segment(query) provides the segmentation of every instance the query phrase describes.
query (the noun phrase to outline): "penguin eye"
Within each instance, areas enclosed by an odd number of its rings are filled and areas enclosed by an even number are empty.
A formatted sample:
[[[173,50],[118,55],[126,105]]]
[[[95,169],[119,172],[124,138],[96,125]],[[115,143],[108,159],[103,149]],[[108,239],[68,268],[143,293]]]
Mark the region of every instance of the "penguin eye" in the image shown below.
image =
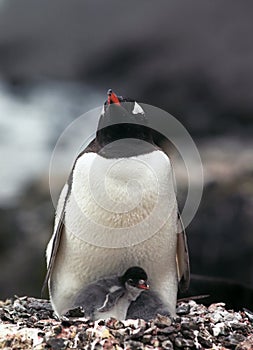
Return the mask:
[[[132,114],[144,114],[144,112],[141,106],[136,102],[134,103],[134,107],[132,111]]]
[[[128,279],[128,284],[133,285],[134,283],[133,279]]]
[[[145,280],[141,279],[140,279],[138,283],[140,284],[138,285],[142,285],[145,284]]]

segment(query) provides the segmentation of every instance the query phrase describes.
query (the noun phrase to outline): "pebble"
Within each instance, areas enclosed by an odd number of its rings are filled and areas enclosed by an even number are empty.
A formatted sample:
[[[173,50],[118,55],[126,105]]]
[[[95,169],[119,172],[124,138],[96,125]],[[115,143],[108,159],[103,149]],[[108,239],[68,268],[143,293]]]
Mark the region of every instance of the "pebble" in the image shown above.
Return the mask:
[[[181,337],[176,337],[175,340],[175,345],[180,348],[191,347],[195,346],[194,345],[194,344],[193,340],[185,339]]]
[[[174,348],[172,342],[170,340],[166,340],[161,343],[163,344],[161,344],[163,349],[168,350],[173,350]]]
[[[249,310],[245,308],[243,309],[245,314],[249,320],[249,321],[253,322],[253,312],[252,312]]]
[[[208,308],[191,300],[187,302],[179,302],[177,308],[178,315],[172,319],[166,316],[157,315],[155,319],[148,322],[140,319],[122,321],[111,318],[94,322],[81,317],[73,317],[62,320],[55,319],[51,306],[47,300],[25,297],[15,299],[0,303],[0,349],[13,349],[40,350],[48,348],[57,350],[66,349],[111,349],[115,350],[128,349],[182,349],[229,349],[244,350],[253,349],[253,339],[250,335],[253,331],[252,315],[251,311],[234,312],[226,309],[223,303],[212,304]],[[5,329],[11,329],[12,336],[6,337]],[[27,328],[32,335],[29,339],[27,333],[19,333]]]
[[[253,335],[251,335],[248,337],[242,342],[236,346],[236,350],[252,350],[253,348]]]
[[[172,321],[169,317],[161,315],[158,314],[155,320],[154,319],[154,323],[157,327],[161,328],[166,327],[171,325]]]
[[[183,302],[179,304],[176,311],[179,316],[188,314],[190,310],[190,306],[189,303],[185,303]]]

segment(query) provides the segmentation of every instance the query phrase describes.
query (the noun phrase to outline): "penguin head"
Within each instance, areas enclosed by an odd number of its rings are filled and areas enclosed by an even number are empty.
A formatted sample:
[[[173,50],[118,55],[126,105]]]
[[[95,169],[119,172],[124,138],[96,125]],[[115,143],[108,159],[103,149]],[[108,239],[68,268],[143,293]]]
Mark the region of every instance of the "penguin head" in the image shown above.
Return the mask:
[[[148,277],[146,273],[141,267],[135,266],[128,269],[121,278],[121,282],[125,285],[127,289],[131,289],[148,290],[149,288],[148,282],[147,284]]]
[[[135,101],[131,99],[116,95],[110,88],[107,93],[107,99],[103,106],[97,130],[96,138],[101,147],[117,140],[130,138],[143,140],[152,143],[152,136],[151,129],[148,128],[148,122],[144,111],[141,105]]]

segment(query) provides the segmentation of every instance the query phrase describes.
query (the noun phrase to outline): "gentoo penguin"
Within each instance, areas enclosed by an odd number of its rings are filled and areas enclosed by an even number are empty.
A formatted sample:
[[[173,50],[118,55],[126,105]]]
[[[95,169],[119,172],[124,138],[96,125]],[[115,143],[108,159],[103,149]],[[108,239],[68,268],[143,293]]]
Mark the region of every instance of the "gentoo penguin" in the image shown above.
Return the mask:
[[[175,314],[178,285],[182,290],[187,288],[189,281],[189,264],[186,237],[178,212],[171,162],[163,143],[159,144],[159,138],[149,126],[149,116],[145,111],[145,106],[134,101],[116,95],[113,91],[109,90],[99,121],[95,139],[77,156],[68,180],[61,193],[56,212],[54,231],[47,248],[47,273],[44,284],[48,282],[50,299],[54,310],[58,316],[62,315],[68,310],[74,308],[77,295],[89,284],[106,276],[122,274],[131,266],[142,266],[149,277],[149,282],[171,315]]]
[[[77,307],[81,306],[84,312],[84,316],[96,320],[101,319],[105,319],[112,316],[120,320],[126,319],[127,311],[130,304],[133,301],[145,290],[149,289],[147,282],[147,274],[141,267],[130,267],[122,276],[116,276],[106,277],[90,284],[78,293],[76,300],[76,305]]]

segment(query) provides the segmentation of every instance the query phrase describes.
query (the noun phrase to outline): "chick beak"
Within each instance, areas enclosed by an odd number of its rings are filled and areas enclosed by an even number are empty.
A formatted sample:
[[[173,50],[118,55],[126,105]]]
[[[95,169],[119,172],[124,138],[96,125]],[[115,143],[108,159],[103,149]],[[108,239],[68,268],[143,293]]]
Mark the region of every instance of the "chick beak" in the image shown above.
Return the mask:
[[[150,288],[148,284],[145,282],[141,284],[138,284],[138,288],[141,289],[148,290]]]
[[[120,103],[119,99],[115,93],[110,89],[109,89],[107,93],[108,97],[107,98],[108,105],[113,104],[120,105]]]

